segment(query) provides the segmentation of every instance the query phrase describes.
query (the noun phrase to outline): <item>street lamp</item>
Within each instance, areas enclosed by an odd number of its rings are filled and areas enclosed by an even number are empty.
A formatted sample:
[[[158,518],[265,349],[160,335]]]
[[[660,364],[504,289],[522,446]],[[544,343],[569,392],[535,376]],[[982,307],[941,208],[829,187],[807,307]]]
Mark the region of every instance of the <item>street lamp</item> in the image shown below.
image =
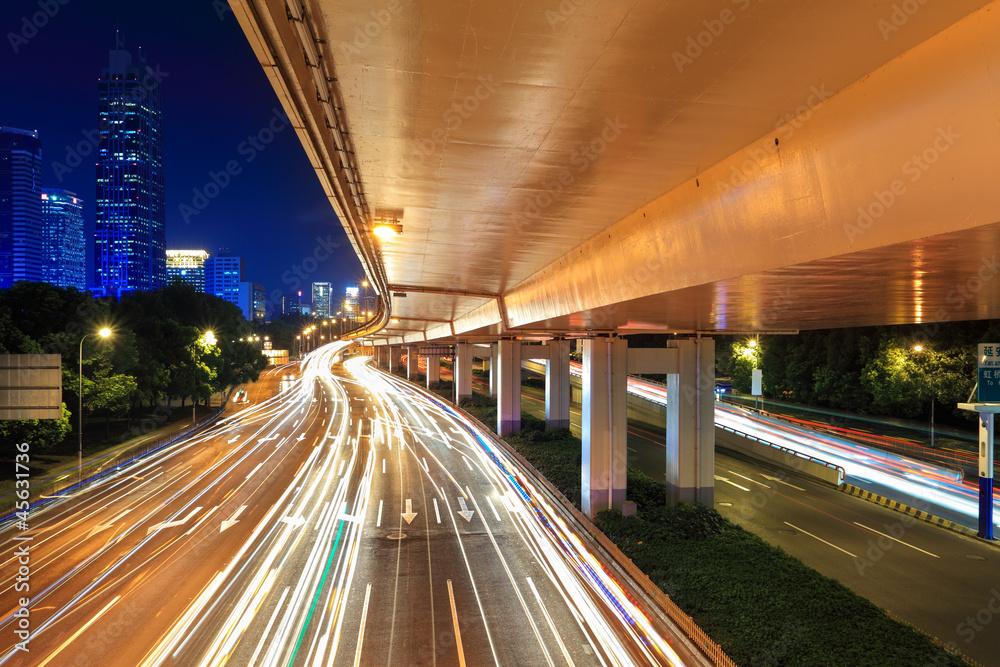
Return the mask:
[[[209,330],[204,333],[199,339],[199,341],[204,341],[205,344],[210,347],[216,344],[217,340],[213,331]],[[192,394],[192,424],[196,423],[196,397]],[[210,395],[206,402],[206,407],[210,407]]]
[[[79,418],[78,437],[78,481],[82,481],[82,440],[83,422],[82,399],[82,364],[83,344],[87,337],[95,335],[99,335],[103,338],[110,336],[112,331],[106,327],[97,332],[86,333],[81,339],[79,353],[79,371],[78,376],[79,380],[78,403]]]

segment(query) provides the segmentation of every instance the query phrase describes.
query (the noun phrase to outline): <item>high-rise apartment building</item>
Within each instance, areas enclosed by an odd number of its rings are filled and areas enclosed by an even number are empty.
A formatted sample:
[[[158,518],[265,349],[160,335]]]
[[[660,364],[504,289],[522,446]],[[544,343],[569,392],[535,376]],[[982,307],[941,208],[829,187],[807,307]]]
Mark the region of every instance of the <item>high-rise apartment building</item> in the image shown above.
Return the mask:
[[[7,127],[0,127],[0,288],[6,288],[21,280],[38,281],[42,279],[41,188],[41,142],[36,132]]]
[[[82,203],[75,193],[60,189],[43,188],[41,194],[42,243],[41,256],[41,279],[45,282],[67,288],[86,289],[86,259]]]
[[[95,290],[98,294],[116,295],[137,290],[154,290],[166,285],[164,185],[161,126],[160,74],[148,67],[142,52],[135,64],[130,53],[117,45],[109,54],[109,67],[103,71],[98,83],[99,140],[96,173]]]
[[[313,313],[318,318],[324,319],[330,317],[331,307],[331,284],[327,282],[314,283],[312,285],[312,291]]]
[[[243,258],[231,255],[223,248],[217,253],[210,255],[205,262],[205,292],[222,298],[240,307],[240,283],[244,281],[243,275],[244,271]]]
[[[166,250],[166,266],[168,283],[172,283],[176,280],[180,280],[191,285],[198,291],[202,292],[206,291],[205,266],[210,254],[203,250]]]

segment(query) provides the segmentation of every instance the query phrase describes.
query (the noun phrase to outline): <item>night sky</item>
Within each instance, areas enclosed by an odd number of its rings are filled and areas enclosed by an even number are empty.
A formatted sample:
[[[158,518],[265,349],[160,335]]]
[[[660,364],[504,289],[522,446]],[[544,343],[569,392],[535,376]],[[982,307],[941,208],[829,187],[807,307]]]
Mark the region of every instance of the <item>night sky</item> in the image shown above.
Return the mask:
[[[363,271],[292,129],[284,126],[262,150],[249,150],[248,138],[267,127],[281,107],[225,0],[3,0],[0,4],[0,125],[39,131],[42,142],[43,186],[69,189],[84,199],[89,286],[92,281],[95,178],[95,151],[81,157],[72,153],[92,150],[87,137],[97,129],[97,82],[119,30],[134,61],[141,46],[150,66],[160,71],[162,80],[167,249],[225,249],[245,258],[245,279],[263,284],[269,295],[301,289],[306,301],[310,282],[332,281],[335,294],[363,279]],[[194,207],[195,192],[211,182],[210,172],[222,172],[233,159],[241,170],[213,199],[196,202],[205,208],[185,220],[183,205]],[[340,246],[303,281],[295,268],[329,245],[329,239]],[[44,6],[55,16],[44,16]]]

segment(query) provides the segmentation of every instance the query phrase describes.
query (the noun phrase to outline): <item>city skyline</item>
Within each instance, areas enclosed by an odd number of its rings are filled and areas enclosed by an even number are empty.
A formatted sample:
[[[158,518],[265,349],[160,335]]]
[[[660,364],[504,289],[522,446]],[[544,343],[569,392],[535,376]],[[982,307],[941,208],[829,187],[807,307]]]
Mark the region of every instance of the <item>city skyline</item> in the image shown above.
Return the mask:
[[[295,135],[288,126],[280,106],[227,4],[220,9],[206,2],[146,3],[140,8],[121,1],[61,6],[43,27],[20,36],[21,19],[37,11],[36,3],[15,1],[0,8],[5,25],[16,27],[0,59],[11,88],[22,94],[0,98],[0,125],[36,130],[42,145],[41,186],[78,192],[83,200],[85,238],[92,239],[95,225],[94,172],[99,134],[95,113],[95,81],[120,29],[124,48],[136,55],[141,47],[163,86],[163,169],[166,186],[166,246],[173,248],[226,248],[247,259],[250,279],[266,287],[269,304],[280,303],[280,295],[306,291],[314,280],[350,285],[364,279],[363,271]],[[91,287],[94,258],[88,242],[87,283]],[[233,161],[238,169],[226,170]]]

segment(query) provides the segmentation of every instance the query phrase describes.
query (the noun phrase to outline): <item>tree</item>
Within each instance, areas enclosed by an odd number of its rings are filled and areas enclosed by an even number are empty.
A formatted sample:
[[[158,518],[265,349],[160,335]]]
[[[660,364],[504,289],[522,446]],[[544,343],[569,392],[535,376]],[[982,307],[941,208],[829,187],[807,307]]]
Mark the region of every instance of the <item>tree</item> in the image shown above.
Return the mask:
[[[29,420],[0,420],[0,439],[12,453],[14,444],[28,442],[33,452],[42,452],[52,449],[60,443],[68,436],[72,429],[70,422],[71,414],[63,402],[61,407],[62,415],[59,419]]]

